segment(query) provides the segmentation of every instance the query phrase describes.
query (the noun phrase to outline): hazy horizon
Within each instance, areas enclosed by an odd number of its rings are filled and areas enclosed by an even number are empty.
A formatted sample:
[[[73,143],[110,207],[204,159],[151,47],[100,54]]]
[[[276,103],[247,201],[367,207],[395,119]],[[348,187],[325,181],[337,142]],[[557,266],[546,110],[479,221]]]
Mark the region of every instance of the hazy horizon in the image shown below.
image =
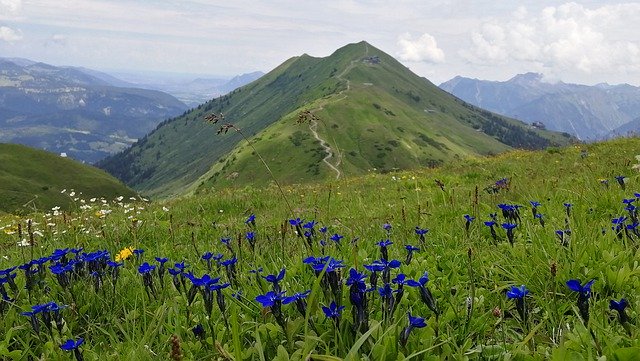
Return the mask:
[[[544,73],[547,79],[558,79],[566,82],[591,85],[600,83],[640,85],[640,26],[636,21],[640,16],[640,4],[635,2],[591,0],[578,3],[550,0],[509,2],[503,1],[437,0],[428,3],[416,0],[389,3],[381,1],[269,1],[261,2],[181,1],[65,0],[0,0],[0,56],[25,58],[54,65],[79,66],[105,72],[145,72],[173,74],[189,73],[209,77],[228,77],[256,71],[268,72],[289,58],[305,53],[319,57],[327,56],[344,45],[364,40],[395,57],[417,74],[439,84],[456,76],[503,81],[521,73],[532,72]]]

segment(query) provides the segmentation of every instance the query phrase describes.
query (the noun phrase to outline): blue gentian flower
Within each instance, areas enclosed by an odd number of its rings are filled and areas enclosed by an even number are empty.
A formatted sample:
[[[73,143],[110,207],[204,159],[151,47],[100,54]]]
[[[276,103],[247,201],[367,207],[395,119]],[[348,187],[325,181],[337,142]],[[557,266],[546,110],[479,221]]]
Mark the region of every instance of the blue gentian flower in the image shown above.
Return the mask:
[[[592,286],[595,281],[595,279],[593,279],[583,285],[581,285],[580,281],[576,279],[572,279],[568,281],[567,280],[566,284],[569,289],[575,292],[578,292],[586,296],[587,298],[590,297],[591,289]]]
[[[303,292],[295,293],[294,295],[285,297],[282,302],[285,305],[296,301],[299,300],[304,299],[310,294],[311,290],[307,290]]]
[[[530,202],[532,209],[532,214],[534,218],[535,218],[538,213],[538,207],[542,206],[541,205],[539,202],[535,201],[530,201]]]
[[[523,285],[519,286],[521,287],[512,286],[511,288],[506,294],[509,299],[521,299],[528,295],[529,294],[529,290]]]
[[[628,324],[628,317],[625,311],[626,307],[628,306],[628,302],[625,298],[621,298],[620,301],[610,300],[609,309],[614,310],[618,313],[620,323],[625,329],[630,336],[631,334],[631,330]]]
[[[411,262],[413,255],[414,252],[419,252],[420,250],[420,248],[410,245],[405,245],[405,249],[407,250],[407,256],[405,262],[407,265]]]
[[[429,231],[430,230],[425,228],[421,228],[418,226],[415,227],[415,232],[418,236],[420,242],[424,247],[424,245],[426,241],[425,236]]]
[[[517,224],[513,223],[503,223],[502,226],[506,231],[507,233],[507,237],[509,241],[511,244],[512,246],[514,243],[514,238],[513,229],[517,227]]]
[[[289,221],[290,225],[296,227],[300,226],[302,224],[303,220],[302,220],[298,217],[299,218],[291,219]]]
[[[255,220],[256,216],[253,214],[251,214],[245,221],[244,223],[250,226],[251,226],[255,227]]]
[[[60,346],[61,349],[65,351],[71,351],[76,349],[84,343],[84,339],[80,337],[77,341],[72,339],[68,339],[66,342],[61,345]]]
[[[411,332],[414,328],[421,328],[426,327],[426,323],[424,318],[412,316],[410,312],[409,314],[408,312],[409,324],[403,331],[400,337],[400,341],[402,346],[406,346],[407,341],[409,336]]]
[[[330,237],[330,240],[334,241],[335,243],[339,245],[342,238],[344,238],[345,237],[336,233]]]
[[[621,175],[617,175],[619,176],[615,176],[616,181],[617,181],[621,188],[621,189],[625,190],[626,186],[625,183],[625,176]]]
[[[285,292],[279,292],[277,293],[273,291],[270,291],[266,293],[266,294],[258,296],[254,299],[262,305],[262,307],[269,307],[273,306],[276,301],[282,301],[284,293]]]
[[[310,294],[311,290],[307,290],[303,292],[296,293],[292,296],[285,297],[282,301],[284,305],[294,302],[298,311],[303,317],[306,316],[306,308],[307,304],[306,303],[305,298]]]
[[[279,271],[281,272],[276,275],[271,275],[263,276],[265,280],[270,283],[277,283],[283,279],[286,271],[284,268]]]
[[[336,301],[332,301],[329,307],[322,305],[322,309],[326,317],[329,318],[336,320],[341,316],[341,313],[345,306],[339,306],[334,302]]]
[[[591,293],[591,288],[595,280],[591,280],[583,285],[576,279],[572,279],[566,282],[567,287],[571,290],[579,293],[577,304],[581,316],[585,325],[587,325],[589,320],[589,301]]]
[[[388,249],[386,248],[394,243],[389,240],[388,238],[387,240],[383,240],[379,242],[375,243],[380,247],[381,253],[381,258],[385,260],[388,260]]]
[[[422,301],[437,315],[441,312],[438,309],[436,301],[426,284],[429,282],[428,272],[425,272],[421,278],[417,281],[413,280],[408,280],[404,283],[408,286],[413,287],[418,287]]]
[[[627,306],[628,306],[628,302],[625,298],[621,298],[620,301],[612,300],[610,300],[610,304],[609,308],[612,310],[619,311],[617,312],[624,311]]]
[[[519,286],[521,287],[512,286],[510,290],[506,294],[509,299],[513,299],[516,304],[516,309],[523,323],[526,325],[528,321],[528,310],[526,306],[525,297],[529,294],[529,290],[523,285]]]
[[[283,268],[279,273],[278,275],[270,274],[266,276],[262,276],[267,282],[272,283],[274,292],[280,292],[281,288],[280,290],[279,282],[283,279],[285,275],[286,269]]]
[[[138,270],[140,274],[146,274],[155,270],[156,266],[154,265],[150,265],[149,263],[145,262],[140,266],[139,266]]]
[[[76,341],[72,339],[69,339],[64,343],[60,345],[60,348],[65,351],[73,351],[76,359],[76,361],[83,361],[83,357],[79,347],[84,343],[84,338],[80,338]]]

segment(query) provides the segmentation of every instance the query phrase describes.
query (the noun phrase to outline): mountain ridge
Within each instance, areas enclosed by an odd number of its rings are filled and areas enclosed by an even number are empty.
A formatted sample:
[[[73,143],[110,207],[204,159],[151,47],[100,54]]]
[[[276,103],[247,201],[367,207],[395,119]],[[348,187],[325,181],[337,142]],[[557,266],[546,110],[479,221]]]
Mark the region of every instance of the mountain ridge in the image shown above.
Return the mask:
[[[517,75],[506,81],[495,81],[472,79],[459,76],[440,84],[441,88],[465,101],[497,113],[524,121],[530,124],[544,124],[546,128],[557,131],[568,132],[584,140],[594,140],[608,137],[613,130],[640,116],[640,88],[626,84],[610,85],[600,84],[593,86],[560,82],[545,82],[544,75],[536,73],[526,73]]]
[[[192,112],[163,123],[156,130],[124,152],[103,161],[98,165],[139,190],[155,196],[177,195],[188,189],[196,189],[202,184],[213,186],[239,185],[256,181],[269,182],[255,165],[250,149],[241,135],[233,131],[223,136],[216,136],[217,128],[202,121],[207,115],[224,113],[224,123],[231,123],[247,137],[267,160],[280,181],[291,183],[335,176],[329,168],[320,166],[326,154],[318,140],[294,125],[302,112],[318,113],[318,131],[342,156],[341,170],[346,176],[362,174],[375,168],[379,171],[434,165],[454,157],[498,152],[512,148],[506,142],[514,146],[537,148],[568,141],[567,137],[546,133],[526,126],[520,122],[476,109],[441,90],[424,78],[418,76],[387,54],[365,42],[347,45],[322,58],[303,55],[290,58],[258,80],[227,95],[208,102]]]
[[[171,95],[157,91],[135,88],[113,87],[108,81],[96,77],[80,69],[72,67],[58,67],[38,62],[22,61],[23,66],[5,59],[0,59],[0,137],[0,141],[25,144],[58,153],[65,153],[78,160],[92,163],[131,144],[136,139],[151,130],[164,119],[178,115],[187,110],[187,106]]]

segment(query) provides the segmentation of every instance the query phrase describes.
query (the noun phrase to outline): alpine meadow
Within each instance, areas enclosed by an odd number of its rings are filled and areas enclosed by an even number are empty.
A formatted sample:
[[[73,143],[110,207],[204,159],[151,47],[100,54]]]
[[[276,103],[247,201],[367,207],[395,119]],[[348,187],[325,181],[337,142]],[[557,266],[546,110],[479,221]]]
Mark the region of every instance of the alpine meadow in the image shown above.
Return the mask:
[[[40,151],[0,147],[1,210],[0,217],[0,360],[538,360],[635,360],[640,354],[640,263],[640,138],[631,137],[584,144],[570,134],[550,131],[473,106],[440,89],[365,41],[343,46],[327,57],[295,56],[251,83],[164,121],[130,147],[97,163],[98,169]]]

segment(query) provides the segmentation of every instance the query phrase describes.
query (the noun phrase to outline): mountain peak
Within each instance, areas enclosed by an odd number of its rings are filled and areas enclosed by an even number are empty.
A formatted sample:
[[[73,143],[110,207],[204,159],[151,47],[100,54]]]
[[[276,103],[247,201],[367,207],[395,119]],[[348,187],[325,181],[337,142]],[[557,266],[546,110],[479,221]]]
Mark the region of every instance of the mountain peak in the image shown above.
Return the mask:
[[[528,73],[518,74],[507,81],[511,82],[524,84],[537,83],[541,82],[543,78],[543,74],[539,73],[531,72],[526,72]]]

